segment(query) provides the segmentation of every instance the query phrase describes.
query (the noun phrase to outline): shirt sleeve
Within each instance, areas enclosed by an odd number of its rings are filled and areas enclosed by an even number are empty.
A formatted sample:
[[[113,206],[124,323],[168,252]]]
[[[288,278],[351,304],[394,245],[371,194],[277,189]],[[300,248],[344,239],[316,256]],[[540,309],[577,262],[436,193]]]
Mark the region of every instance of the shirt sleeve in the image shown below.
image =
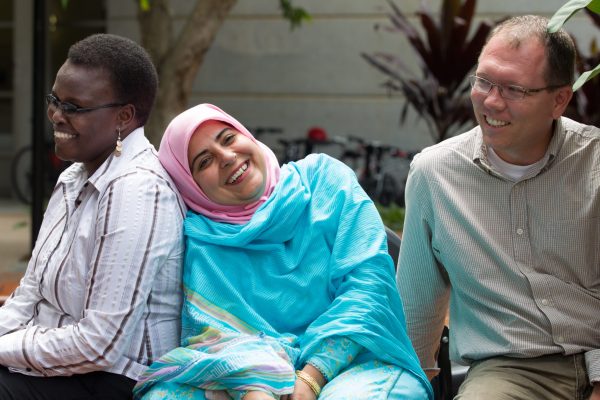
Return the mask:
[[[23,328],[33,318],[35,305],[40,299],[40,295],[32,275],[31,268],[28,267],[19,285],[1,308],[0,306],[0,336],[10,333]]]
[[[163,181],[152,174],[138,172],[120,177],[111,183],[99,199],[95,232],[90,232],[92,247],[86,280],[83,314],[75,323],[57,328],[46,328],[39,326],[32,326],[18,330],[0,337],[0,364],[45,376],[68,375],[108,369],[120,359],[130,342],[131,334],[147,312],[146,306],[154,286],[167,285],[159,279],[178,279],[161,270],[176,248],[180,252],[182,216],[175,192]]]
[[[336,376],[352,362],[363,347],[346,337],[335,336],[326,338],[320,342],[313,353],[307,358],[307,363],[318,369],[323,375],[328,382]]]
[[[406,191],[406,212],[396,278],[402,300],[407,322],[407,331],[424,370],[436,372],[436,354],[438,349],[449,299],[449,283],[443,266],[437,261],[432,242],[433,229],[431,221],[432,210],[430,189],[423,173],[413,161],[407,182]]]
[[[587,368],[588,376],[590,384],[599,383],[600,381],[600,349],[595,349],[585,353],[585,359]]]

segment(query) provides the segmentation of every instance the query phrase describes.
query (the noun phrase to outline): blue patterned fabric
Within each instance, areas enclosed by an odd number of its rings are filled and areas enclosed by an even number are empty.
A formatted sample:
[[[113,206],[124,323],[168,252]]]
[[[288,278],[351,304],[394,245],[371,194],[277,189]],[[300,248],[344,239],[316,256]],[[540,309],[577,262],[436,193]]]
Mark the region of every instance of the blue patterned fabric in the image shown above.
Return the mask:
[[[363,347],[356,361],[376,360],[399,367],[413,375],[432,399],[432,391],[406,334],[402,304],[394,281],[394,265],[387,251],[385,231],[377,210],[359,185],[353,171],[340,162],[324,155],[310,155],[306,159],[282,167],[280,180],[271,196],[257,211],[247,224],[237,225],[216,222],[190,211],[185,222],[187,245],[184,273],[185,302],[182,317],[182,347],[169,353],[154,364],[136,388],[138,397],[157,382],[177,382],[205,389],[266,390],[275,394],[292,393],[294,381],[294,369],[301,368],[313,353],[320,351],[323,341],[331,337],[347,338]],[[289,368],[270,375],[261,367],[245,370],[243,366],[254,364],[259,353],[264,353],[264,359],[278,367],[287,363]],[[220,376],[214,372],[203,374],[213,357],[219,359]],[[226,351],[230,342],[236,347],[234,352]],[[247,352],[241,344],[248,343]]]

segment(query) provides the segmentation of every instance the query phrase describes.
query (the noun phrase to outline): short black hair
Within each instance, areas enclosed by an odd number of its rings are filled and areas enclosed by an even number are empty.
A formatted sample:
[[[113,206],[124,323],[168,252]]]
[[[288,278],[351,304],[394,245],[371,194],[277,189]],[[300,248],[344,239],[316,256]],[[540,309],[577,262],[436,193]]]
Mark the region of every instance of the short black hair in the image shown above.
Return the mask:
[[[136,112],[136,119],[140,125],[144,125],[147,121],[155,100],[158,84],[158,77],[156,69],[149,55],[144,48],[132,40],[127,38],[112,34],[94,34],[72,45],[68,52],[67,58],[69,62],[75,65],[106,70],[109,74],[117,98],[115,102],[130,104],[134,105]]]

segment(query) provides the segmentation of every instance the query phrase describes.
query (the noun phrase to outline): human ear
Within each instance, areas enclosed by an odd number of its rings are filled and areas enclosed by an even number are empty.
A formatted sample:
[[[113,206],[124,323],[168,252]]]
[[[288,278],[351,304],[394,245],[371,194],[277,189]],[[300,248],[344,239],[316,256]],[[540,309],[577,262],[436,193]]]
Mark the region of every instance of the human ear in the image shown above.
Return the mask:
[[[122,130],[127,131],[137,128],[137,126],[133,126],[137,121],[135,117],[136,112],[135,107],[131,104],[126,104],[120,108],[117,118]]]
[[[573,95],[573,91],[570,85],[566,85],[566,86],[559,88],[555,91],[554,100],[553,111],[552,113],[553,119],[558,119],[563,114],[569,103]]]

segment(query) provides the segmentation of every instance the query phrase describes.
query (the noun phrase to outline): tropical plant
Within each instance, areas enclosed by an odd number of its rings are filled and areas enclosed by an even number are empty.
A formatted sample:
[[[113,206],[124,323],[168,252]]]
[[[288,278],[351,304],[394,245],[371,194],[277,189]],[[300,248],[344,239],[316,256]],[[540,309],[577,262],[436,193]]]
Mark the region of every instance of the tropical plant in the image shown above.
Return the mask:
[[[206,55],[223,23],[237,0],[195,0],[191,11],[184,20],[182,29],[176,34],[174,27],[176,19],[171,12],[171,0],[132,0],[137,4],[142,44],[148,51],[155,62],[161,83],[157,95],[157,102],[146,126],[146,134],[157,147],[168,123],[178,114],[188,107],[194,82]],[[278,0],[283,17],[289,20],[292,28],[296,27],[303,21],[309,19],[309,15],[301,8],[294,7],[291,0]]]
[[[548,29],[550,32],[554,32],[561,28],[574,14],[583,9],[587,9],[595,13],[600,15],[600,0],[570,0],[565,3],[554,15],[549,22]],[[583,72],[574,84],[572,89],[576,90],[580,88],[583,84],[593,79],[596,75],[600,74],[600,63],[593,68],[593,69]]]
[[[435,21],[431,11],[423,8],[416,13],[427,38],[421,38],[418,30],[411,24],[406,16],[392,0],[387,0],[391,10],[388,15],[391,26],[384,27],[387,31],[403,33],[418,57],[420,69],[420,76],[415,75],[403,61],[405,54],[392,54],[387,52],[365,53],[360,54],[366,61],[387,76],[387,80],[382,84],[390,94],[399,93],[404,96],[405,102],[400,114],[400,123],[404,123],[408,110],[412,107],[427,124],[435,142],[442,141],[453,134],[466,123],[474,120],[469,94],[469,88],[467,76],[476,64],[480,52],[493,25],[490,21],[482,21],[469,39],[476,6],[476,0],[442,0],[439,23]]]
[[[580,86],[574,93],[574,95],[565,113],[565,115],[585,124],[600,126],[600,76],[592,76],[587,79],[584,85]],[[592,71],[595,65],[600,65],[600,49],[598,43],[595,38],[590,42],[588,55],[585,55],[577,48],[577,71],[581,76],[587,71]],[[595,14],[589,10],[586,10],[596,27],[600,28],[600,14]]]
[[[205,55],[213,43],[227,16],[238,0],[194,0],[191,10],[182,21],[183,28],[176,35],[175,22],[181,20],[173,15],[171,11],[174,0],[133,0],[136,6],[142,46],[148,51],[156,66],[160,84],[158,90],[156,103],[145,127],[146,136],[158,147],[164,131],[169,122],[188,107],[193,87],[193,83],[203,63]],[[300,26],[302,22],[310,19],[310,15],[302,8],[294,6],[293,0],[277,0],[282,16],[289,21],[292,29]],[[60,0],[63,7],[67,7],[70,0]]]

